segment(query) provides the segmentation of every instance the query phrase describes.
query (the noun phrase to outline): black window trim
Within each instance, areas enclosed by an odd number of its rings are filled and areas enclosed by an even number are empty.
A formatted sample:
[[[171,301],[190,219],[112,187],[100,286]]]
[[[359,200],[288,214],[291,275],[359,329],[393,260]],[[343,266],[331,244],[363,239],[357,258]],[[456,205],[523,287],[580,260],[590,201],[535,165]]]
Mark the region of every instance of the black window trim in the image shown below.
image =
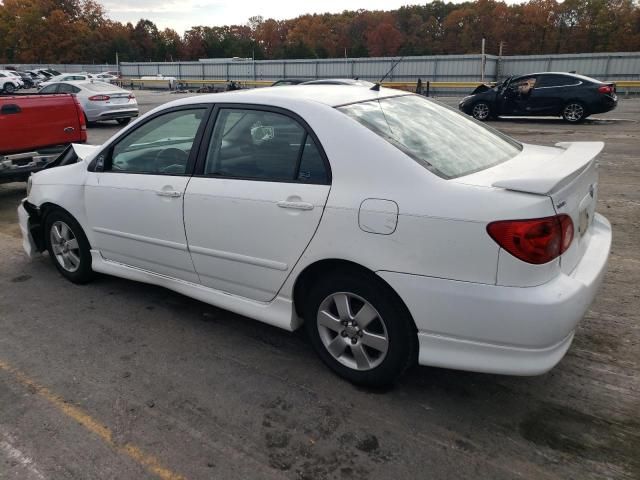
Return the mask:
[[[313,130],[301,116],[294,112],[285,108],[268,105],[241,103],[218,103],[213,105],[213,112],[212,112],[201,142],[193,176],[200,178],[242,180],[277,183],[291,183],[311,185],[331,185],[332,181],[332,173],[330,164],[324,148]],[[237,176],[210,174],[205,174],[204,170],[208,149],[219,115],[220,109],[254,110],[281,114],[290,118],[299,123],[305,133],[298,154],[295,177],[290,180],[284,179],[275,179]],[[326,182],[308,181],[302,181],[297,178],[302,159],[305,144],[309,135],[313,139],[319,152],[324,164],[326,175]]]
[[[565,75],[558,73],[552,74],[544,74],[540,75],[540,80],[547,79],[553,77],[560,77],[570,79],[578,83],[559,85],[549,85],[547,86],[533,87],[539,90],[540,89],[559,88],[574,87],[579,86],[583,84],[582,80],[576,78],[569,75]]]
[[[213,104],[207,103],[197,103],[178,106],[161,110],[150,116],[110,142],[100,152],[92,161],[88,167],[88,171],[92,172],[107,173],[129,174],[134,175],[148,175],[189,177],[193,176],[201,145],[204,133],[206,132],[212,117]],[[115,171],[103,168],[111,163],[113,150],[116,145],[130,134],[157,118],[163,115],[179,111],[190,110],[195,109],[205,109],[204,117],[199,127],[193,142],[186,168],[184,173],[163,173],[141,172]],[[98,163],[101,163],[102,167],[98,169]]]

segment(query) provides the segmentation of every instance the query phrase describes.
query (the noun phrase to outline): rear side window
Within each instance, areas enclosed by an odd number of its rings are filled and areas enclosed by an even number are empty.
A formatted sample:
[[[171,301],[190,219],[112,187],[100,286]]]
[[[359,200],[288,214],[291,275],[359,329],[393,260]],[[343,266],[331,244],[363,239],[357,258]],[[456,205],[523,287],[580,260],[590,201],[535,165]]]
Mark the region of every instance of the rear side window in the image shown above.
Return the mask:
[[[539,79],[536,85],[537,88],[544,87],[556,87],[578,85],[581,81],[578,79],[573,77],[561,75],[542,75]]]
[[[305,129],[298,121],[286,115],[274,112],[254,109],[243,109],[221,108],[218,114],[207,154],[204,173],[208,175],[247,179],[288,182],[295,181],[310,183],[327,183],[327,178],[324,163],[317,146]]]
[[[326,170],[323,158],[313,138],[307,135],[302,154],[300,164],[297,180],[303,182],[324,184],[328,182]]]
[[[64,83],[59,85],[58,93],[76,93],[80,92],[80,89],[76,87],[69,84],[64,84]]]
[[[516,141],[449,108],[418,95],[404,95],[342,106],[338,109],[392,144],[419,163],[439,176],[448,179],[470,174],[501,163],[514,157],[522,150],[522,146]]]

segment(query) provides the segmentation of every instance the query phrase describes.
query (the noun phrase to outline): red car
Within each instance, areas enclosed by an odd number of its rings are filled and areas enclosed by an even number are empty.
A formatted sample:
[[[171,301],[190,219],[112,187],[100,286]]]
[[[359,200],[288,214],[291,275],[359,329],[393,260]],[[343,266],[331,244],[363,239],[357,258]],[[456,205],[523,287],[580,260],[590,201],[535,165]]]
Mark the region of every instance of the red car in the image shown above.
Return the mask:
[[[0,183],[15,181],[25,181],[31,173],[40,170],[57,157],[66,145],[86,142],[87,136],[84,114],[81,106],[75,96],[67,94],[41,96],[31,95],[0,96]]]

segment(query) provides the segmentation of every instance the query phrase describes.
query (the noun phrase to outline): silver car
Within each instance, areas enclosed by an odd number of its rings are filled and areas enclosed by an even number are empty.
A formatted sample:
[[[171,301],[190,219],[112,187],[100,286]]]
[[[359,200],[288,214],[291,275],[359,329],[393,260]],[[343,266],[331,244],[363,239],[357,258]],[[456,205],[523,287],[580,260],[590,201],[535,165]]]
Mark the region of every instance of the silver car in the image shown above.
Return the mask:
[[[49,84],[40,90],[39,94],[71,93],[76,95],[85,113],[87,123],[107,120],[115,120],[122,125],[128,124],[131,119],[138,116],[139,112],[137,101],[132,92],[104,82],[96,81],[60,82]]]

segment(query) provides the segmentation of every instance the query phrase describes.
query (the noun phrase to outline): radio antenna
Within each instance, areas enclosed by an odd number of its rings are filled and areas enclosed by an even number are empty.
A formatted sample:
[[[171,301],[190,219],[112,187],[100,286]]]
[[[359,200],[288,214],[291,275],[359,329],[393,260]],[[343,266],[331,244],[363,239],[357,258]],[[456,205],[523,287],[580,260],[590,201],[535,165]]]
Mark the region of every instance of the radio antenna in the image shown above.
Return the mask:
[[[372,87],[369,89],[375,91],[379,91],[382,83],[392,72],[401,61],[403,60],[404,56],[403,56],[396,60],[396,61],[383,77]]]

